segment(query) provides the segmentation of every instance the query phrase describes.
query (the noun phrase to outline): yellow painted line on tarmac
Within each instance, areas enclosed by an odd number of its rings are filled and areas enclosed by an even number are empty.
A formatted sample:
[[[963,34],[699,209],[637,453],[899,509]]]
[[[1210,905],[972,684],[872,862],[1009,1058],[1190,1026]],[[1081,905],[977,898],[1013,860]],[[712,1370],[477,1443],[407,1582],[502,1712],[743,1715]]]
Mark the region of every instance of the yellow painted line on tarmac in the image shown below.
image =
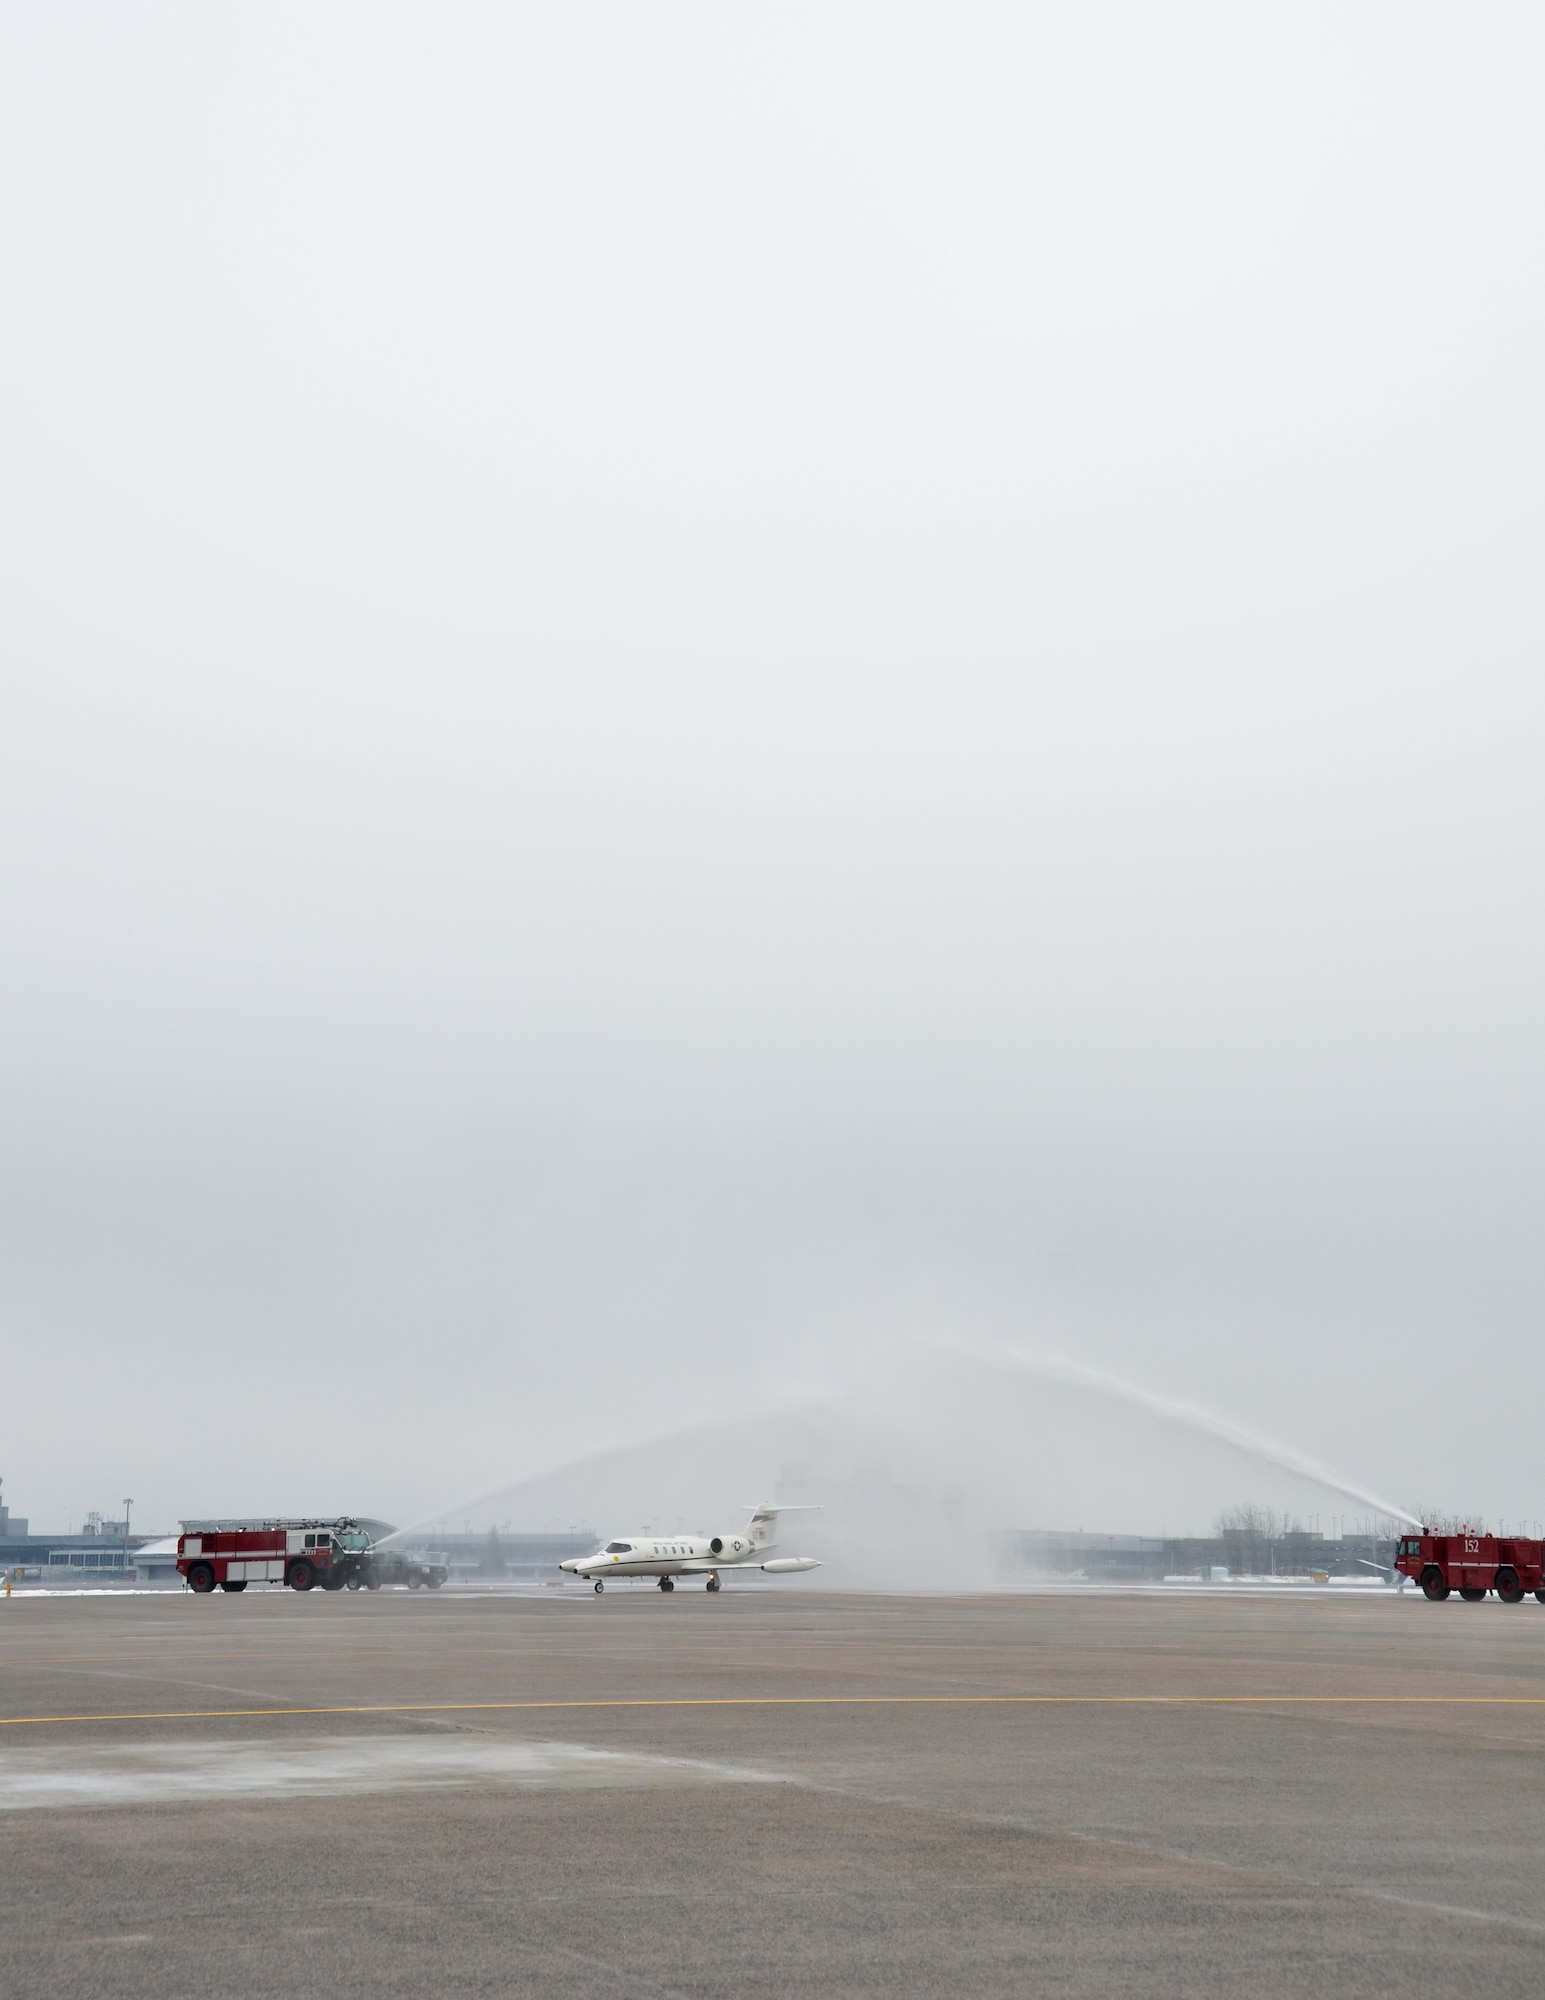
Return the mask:
[[[1294,1706],[1317,1705],[1424,1707],[1545,1707],[1545,1696],[1265,1695],[1196,1694],[1088,1695],[1031,1694],[1027,1695],[904,1695],[578,1699],[521,1700],[482,1702],[430,1702],[18,1716],[0,1716],[0,1727],[72,1723],[108,1723],[155,1720],[239,1719],[421,1713],[595,1711],[785,1707],[1014,1706]]]

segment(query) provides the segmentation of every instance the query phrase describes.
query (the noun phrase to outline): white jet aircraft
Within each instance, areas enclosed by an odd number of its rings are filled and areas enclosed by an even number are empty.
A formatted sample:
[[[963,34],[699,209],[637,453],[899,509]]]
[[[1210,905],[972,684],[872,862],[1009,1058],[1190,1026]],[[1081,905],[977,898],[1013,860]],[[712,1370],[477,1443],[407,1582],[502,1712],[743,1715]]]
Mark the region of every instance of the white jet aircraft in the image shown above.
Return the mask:
[[[667,1535],[663,1536],[639,1535],[612,1541],[592,1556],[569,1558],[558,1566],[564,1571],[592,1579],[598,1595],[609,1578],[656,1576],[661,1591],[672,1592],[676,1576],[707,1576],[706,1590],[716,1593],[721,1588],[720,1571],[731,1566],[755,1566],[774,1574],[805,1572],[820,1566],[819,1561],[806,1557],[769,1558],[775,1546],[779,1511],[792,1511],[767,1504],[754,1509],[746,1529],[736,1536]]]

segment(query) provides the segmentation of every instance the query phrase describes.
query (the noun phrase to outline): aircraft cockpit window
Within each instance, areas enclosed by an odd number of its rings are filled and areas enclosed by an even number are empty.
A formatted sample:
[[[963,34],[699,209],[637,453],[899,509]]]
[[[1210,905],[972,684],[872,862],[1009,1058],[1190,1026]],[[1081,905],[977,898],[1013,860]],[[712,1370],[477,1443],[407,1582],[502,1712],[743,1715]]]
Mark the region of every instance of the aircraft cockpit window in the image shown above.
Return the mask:
[[[631,1552],[633,1546],[625,1542],[614,1542],[607,1545],[605,1553],[617,1554]]]

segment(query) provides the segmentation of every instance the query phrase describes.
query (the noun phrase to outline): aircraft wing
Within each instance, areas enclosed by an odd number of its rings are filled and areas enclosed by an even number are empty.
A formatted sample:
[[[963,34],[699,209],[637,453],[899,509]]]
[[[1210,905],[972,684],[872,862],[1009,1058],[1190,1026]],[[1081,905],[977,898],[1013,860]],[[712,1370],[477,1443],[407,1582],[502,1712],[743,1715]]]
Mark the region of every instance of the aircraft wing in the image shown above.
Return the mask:
[[[815,1559],[795,1557],[771,1559],[760,1564],[742,1559],[727,1563],[710,1559],[693,1559],[681,1562],[676,1569],[675,1574],[708,1574],[736,1568],[748,1569],[759,1568],[770,1573],[789,1573],[806,1572],[822,1565]]]

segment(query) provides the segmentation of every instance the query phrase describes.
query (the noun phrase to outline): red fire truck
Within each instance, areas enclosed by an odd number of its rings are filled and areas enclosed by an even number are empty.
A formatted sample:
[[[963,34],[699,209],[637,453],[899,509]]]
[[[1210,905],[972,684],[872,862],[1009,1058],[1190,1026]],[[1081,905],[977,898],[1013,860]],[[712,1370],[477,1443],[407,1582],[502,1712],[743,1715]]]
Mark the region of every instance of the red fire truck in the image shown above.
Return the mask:
[[[1467,1601],[1482,1601],[1492,1589],[1503,1602],[1519,1603],[1531,1590],[1539,1601],[1545,1604],[1545,1573],[1542,1568],[1545,1546],[1541,1541],[1465,1532],[1450,1535],[1423,1533],[1402,1538],[1398,1544],[1395,1568],[1420,1582],[1425,1595],[1434,1602],[1446,1599],[1454,1589]]]
[[[244,1591],[250,1581],[280,1583],[303,1592],[315,1586],[331,1590],[362,1582],[378,1588],[370,1574],[369,1537],[355,1519],[250,1519],[183,1521],[176,1566],[194,1592],[207,1595],[217,1587],[231,1593]]]

